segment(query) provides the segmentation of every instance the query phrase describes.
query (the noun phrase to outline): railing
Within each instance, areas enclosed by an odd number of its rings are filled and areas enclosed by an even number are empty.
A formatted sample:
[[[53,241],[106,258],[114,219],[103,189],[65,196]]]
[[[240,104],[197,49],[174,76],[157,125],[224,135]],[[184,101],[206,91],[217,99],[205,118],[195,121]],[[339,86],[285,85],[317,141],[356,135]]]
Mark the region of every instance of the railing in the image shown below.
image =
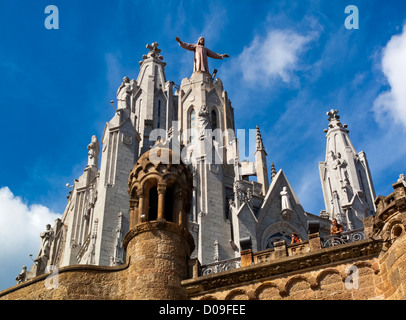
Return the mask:
[[[305,241],[301,243],[293,245],[286,246],[286,244],[283,245],[283,249],[279,252],[275,251],[275,249],[270,249],[254,253],[253,252],[252,258],[253,264],[256,264],[273,260],[275,260],[281,257],[300,255],[311,251],[309,241]],[[343,232],[339,235],[328,236],[320,239],[321,248],[326,248],[353,242],[365,239],[364,228]],[[241,257],[216,262],[201,266],[201,275],[203,276],[234,269],[241,267]]]
[[[361,229],[357,229],[344,232],[338,235],[334,235],[326,237],[324,237],[321,241],[321,247],[324,248],[330,247],[334,246],[348,243],[365,239],[364,228],[359,228]]]
[[[225,271],[238,268],[241,266],[241,260],[239,257],[233,259],[225,260],[208,264],[201,267],[202,275],[207,275],[211,274]]]

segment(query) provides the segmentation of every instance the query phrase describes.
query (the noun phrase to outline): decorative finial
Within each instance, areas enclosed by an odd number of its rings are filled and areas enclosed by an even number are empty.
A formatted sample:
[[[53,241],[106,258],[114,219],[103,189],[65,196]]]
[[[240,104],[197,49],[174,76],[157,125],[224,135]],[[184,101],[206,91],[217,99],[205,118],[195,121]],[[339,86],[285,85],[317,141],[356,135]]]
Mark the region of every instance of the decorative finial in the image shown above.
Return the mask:
[[[144,60],[151,57],[161,60],[163,60],[163,56],[158,54],[161,52],[161,49],[158,49],[159,44],[156,42],[151,43],[153,44],[148,44],[147,43],[146,48],[150,50],[147,55],[143,55],[142,57]]]
[[[273,179],[276,175],[276,171],[274,163],[272,161],[271,166],[271,179]]]
[[[327,119],[330,121],[335,120],[339,120],[340,118],[341,117],[336,114],[338,114],[338,110],[336,110],[332,109],[325,114],[330,117]]]
[[[329,118],[328,119],[329,123],[328,127],[331,128],[338,127],[342,127],[342,125],[339,119],[340,119],[340,116],[338,116],[338,110],[334,109],[329,110],[326,114]],[[325,129],[324,132],[328,133],[328,129]]]

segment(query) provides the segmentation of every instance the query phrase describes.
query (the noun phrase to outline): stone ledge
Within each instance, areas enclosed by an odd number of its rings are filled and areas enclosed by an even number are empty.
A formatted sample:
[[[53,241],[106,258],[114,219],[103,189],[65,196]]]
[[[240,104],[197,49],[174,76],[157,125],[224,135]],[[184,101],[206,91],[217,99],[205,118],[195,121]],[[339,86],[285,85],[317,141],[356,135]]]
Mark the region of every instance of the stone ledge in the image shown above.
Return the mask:
[[[293,272],[309,271],[313,269],[333,264],[348,262],[355,259],[378,256],[382,248],[382,243],[372,240],[366,239],[352,243],[344,244],[339,246],[322,249],[300,255],[288,257],[284,257],[279,259],[214,274],[208,275],[193,279],[185,280],[181,282],[191,297],[222,288],[233,286],[240,286],[245,283],[287,274]]]

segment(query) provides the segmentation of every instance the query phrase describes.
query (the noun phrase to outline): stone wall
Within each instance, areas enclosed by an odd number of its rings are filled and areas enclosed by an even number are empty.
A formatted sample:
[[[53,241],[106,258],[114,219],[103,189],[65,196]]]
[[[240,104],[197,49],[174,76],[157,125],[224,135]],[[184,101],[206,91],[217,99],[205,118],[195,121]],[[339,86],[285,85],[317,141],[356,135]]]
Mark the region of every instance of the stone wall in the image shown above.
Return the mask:
[[[0,300],[91,300],[114,299],[125,299],[126,292],[123,280],[127,277],[127,273],[128,264],[118,267],[82,266],[83,265],[64,267],[58,270],[57,283],[55,277],[50,277],[50,273],[42,275],[0,292]]]
[[[173,223],[162,221],[152,221],[138,225],[127,234],[124,242],[129,258],[127,264],[116,267],[108,267],[84,265],[71,266],[62,268],[57,271],[57,283],[50,273],[42,275],[0,292],[0,300],[98,300],[107,299],[111,300],[156,299],[188,299],[187,294],[184,288],[180,285],[181,281],[186,278],[188,273],[187,258],[193,249],[193,239],[186,229]],[[51,288],[54,283],[55,288]]]
[[[198,300],[203,299],[247,299],[252,300],[273,299],[329,299],[350,300],[379,299],[385,298],[383,290],[384,286],[379,267],[379,256],[383,244],[369,239],[324,249],[317,249],[311,252],[307,252],[268,260],[256,260],[259,262],[241,268],[191,279],[182,282],[192,299]],[[305,243],[304,248],[309,246]],[[357,275],[352,273],[357,271]],[[257,257],[256,253],[253,258]]]
[[[245,284],[246,285],[221,290],[196,296],[192,299],[247,300],[350,300],[381,299],[381,293],[376,285],[375,268],[376,263],[375,259],[368,259],[354,264],[352,263],[315,269],[307,272],[293,273],[277,277]],[[347,289],[345,285],[345,279],[349,276],[345,269],[354,265],[358,268],[359,275],[358,289],[351,288]]]
[[[50,280],[49,273],[0,292],[0,299],[5,300],[32,299],[48,300],[75,299],[87,300],[98,299],[190,299],[197,300],[206,299],[289,300],[355,300],[378,299],[406,299],[406,237],[404,232],[394,240],[387,243],[366,239],[356,242],[263,262],[216,274],[198,277],[182,281],[182,285],[187,294],[182,296],[182,289],[165,285],[171,280],[180,281],[175,271],[166,272],[169,264],[176,263],[166,258],[173,253],[166,243],[182,241],[180,235],[174,233],[171,237],[168,233],[159,235],[163,242],[153,240],[149,241],[160,253],[161,259],[148,258],[145,254],[154,250],[149,246],[138,247],[135,242],[130,243],[134,250],[141,250],[145,253],[138,256],[137,261],[130,260],[126,265],[118,267],[76,266],[61,268],[58,274],[58,289],[47,289],[46,282]],[[148,292],[138,290],[145,284]],[[153,233],[145,233],[144,237],[151,237]],[[148,239],[144,239],[143,243],[149,243]],[[180,264],[176,268],[184,269]],[[354,270],[358,274],[355,280]]]
[[[384,299],[399,300],[406,300],[406,238],[403,234],[402,236],[395,239],[393,244],[388,251],[383,253],[379,258],[379,264],[380,270],[379,277],[381,281],[379,287],[382,293]]]
[[[378,197],[376,201],[378,209],[377,216],[364,219],[365,239],[322,249],[317,234],[309,236],[309,240],[293,247],[278,243],[274,249],[254,253],[249,249],[241,252],[241,268],[200,276],[198,262],[193,267],[193,272],[188,271],[192,279],[181,280],[188,276],[187,256],[193,251],[193,238],[187,229],[172,222],[160,221],[149,221],[138,225],[128,233],[124,241],[128,256],[128,264],[117,267],[109,267],[82,265],[65,267],[58,270],[57,289],[49,288],[52,282],[48,274],[37,277],[0,292],[0,300],[36,299],[41,300],[81,299],[85,300],[98,299],[185,299],[200,300],[204,299],[297,300],[367,300],[371,299],[406,300],[406,190],[402,185],[395,185],[395,191],[387,197]]]

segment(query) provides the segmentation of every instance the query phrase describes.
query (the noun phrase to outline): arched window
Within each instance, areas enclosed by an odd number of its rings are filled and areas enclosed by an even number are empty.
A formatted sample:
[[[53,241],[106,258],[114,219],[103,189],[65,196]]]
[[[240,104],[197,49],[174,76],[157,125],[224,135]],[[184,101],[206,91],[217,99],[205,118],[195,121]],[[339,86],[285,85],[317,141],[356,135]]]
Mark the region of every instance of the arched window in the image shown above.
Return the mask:
[[[291,237],[289,236],[284,232],[277,232],[269,237],[266,243],[266,249],[273,248],[274,248],[274,242],[276,242],[284,240],[288,243],[286,244],[290,244],[291,240]]]
[[[195,133],[197,129],[196,126],[196,113],[194,109],[193,108],[190,114],[190,127],[189,127],[191,130],[191,143],[194,143],[195,141]]]
[[[218,128],[217,114],[215,110],[213,109],[211,113],[211,124],[212,130],[214,130]]]

